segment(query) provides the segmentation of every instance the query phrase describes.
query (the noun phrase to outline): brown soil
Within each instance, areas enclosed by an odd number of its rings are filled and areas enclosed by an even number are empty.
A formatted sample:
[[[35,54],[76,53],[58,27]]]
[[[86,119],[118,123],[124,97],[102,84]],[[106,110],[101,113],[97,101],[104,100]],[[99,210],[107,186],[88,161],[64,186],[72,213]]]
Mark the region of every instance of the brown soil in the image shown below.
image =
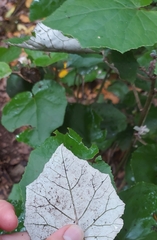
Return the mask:
[[[31,150],[28,146],[22,143],[17,142],[16,137],[16,136],[19,132],[19,130],[17,130],[13,133],[9,132],[0,124],[0,199],[7,199],[8,195],[10,192],[12,188],[13,184],[19,182],[24,171],[25,167],[27,164],[29,154]],[[4,79],[0,81],[0,118],[1,118],[3,106],[9,101],[9,98],[5,90],[6,86],[6,79]]]

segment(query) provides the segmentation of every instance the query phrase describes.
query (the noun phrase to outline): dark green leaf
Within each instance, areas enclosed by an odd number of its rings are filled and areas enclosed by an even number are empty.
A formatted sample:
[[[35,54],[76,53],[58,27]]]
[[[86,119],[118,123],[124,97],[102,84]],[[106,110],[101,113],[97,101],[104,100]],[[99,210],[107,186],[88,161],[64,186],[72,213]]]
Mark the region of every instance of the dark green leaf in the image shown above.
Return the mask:
[[[127,85],[121,81],[120,82],[116,82],[114,83],[110,86],[109,86],[107,90],[113,93],[122,101],[127,93],[128,93],[129,90]]]
[[[69,127],[73,129],[75,131],[83,138],[83,142],[89,146],[93,143],[93,142],[97,144],[99,148],[103,148],[104,142],[106,138],[106,132],[105,130],[101,130],[100,126],[102,118],[90,107],[92,106],[86,106],[79,104],[69,104],[66,111],[64,122],[63,126],[60,129],[61,131],[66,132],[66,129]]]
[[[120,197],[124,202],[126,204],[125,209],[124,216],[123,214],[124,224],[123,228],[116,238],[116,240],[131,240],[135,239],[142,240],[156,240],[157,238],[157,221],[154,219],[153,214],[156,214],[157,208],[157,188],[154,184],[146,183],[139,183],[127,190],[120,193]]]
[[[157,184],[157,146],[155,145],[148,145],[144,146],[138,147],[138,149],[134,151],[134,152],[132,155],[131,164],[136,182],[140,182],[143,181],[145,182]]]
[[[116,142],[117,142],[119,147],[122,151],[126,151],[130,146],[132,139],[134,131],[132,126],[128,126],[125,130],[117,134]]]
[[[11,74],[7,80],[7,82],[6,91],[11,98],[12,98],[17,94],[25,91],[33,89],[32,88],[32,84],[28,82],[27,82],[22,78],[15,74]]]
[[[135,82],[137,73],[138,64],[135,58],[132,53],[133,52],[127,52],[123,54],[120,53],[116,51],[112,51],[111,56],[111,60],[114,65],[118,70],[120,75],[120,78],[124,80],[132,83]]]
[[[148,135],[150,136],[154,136],[155,140],[156,139],[157,129],[157,108],[155,106],[151,106],[151,107],[148,114],[146,119],[145,124],[149,129],[149,131]]]
[[[56,9],[60,7],[61,5],[65,0],[45,0],[47,1],[43,0],[37,1],[34,0],[31,5],[30,10],[30,17],[31,21],[32,21],[42,18],[46,17],[56,10]]]
[[[95,54],[84,54],[80,55],[74,54],[69,54],[69,59],[68,57],[67,65],[68,67],[81,68],[89,68],[98,64],[99,63],[103,62],[103,57],[101,55]]]
[[[126,129],[127,125],[127,123],[126,116],[119,110],[111,104],[102,103],[100,104],[94,104],[93,107],[96,112],[97,113],[102,117],[102,121],[101,126],[102,129],[106,129],[107,130],[107,134],[108,138],[112,138],[118,133]]]

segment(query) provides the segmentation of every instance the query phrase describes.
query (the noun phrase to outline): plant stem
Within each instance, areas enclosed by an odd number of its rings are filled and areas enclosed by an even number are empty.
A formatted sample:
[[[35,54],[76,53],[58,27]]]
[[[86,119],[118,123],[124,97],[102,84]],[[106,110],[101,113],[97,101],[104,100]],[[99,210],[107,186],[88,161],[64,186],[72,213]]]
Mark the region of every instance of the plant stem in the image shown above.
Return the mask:
[[[107,79],[112,70],[110,67],[107,71],[105,76],[102,82],[101,86],[98,91],[97,95],[94,102],[96,102],[98,99],[101,93],[104,86],[105,82]]]
[[[132,88],[135,98],[136,102],[140,112],[141,112],[143,108],[142,107],[138,94],[138,93],[134,84],[130,85],[132,86]]]
[[[141,126],[143,125],[148,114],[149,110],[151,106],[152,101],[154,96],[154,91],[156,79],[156,76],[152,76],[151,79],[151,85],[147,100],[146,101],[145,105],[141,113],[141,114],[139,122],[139,124],[137,125]]]
[[[132,141],[129,147],[125,153],[123,157],[118,166],[114,175],[114,178],[116,178],[118,174],[118,173],[122,166],[124,166],[127,161],[128,158],[130,154],[132,147]]]
[[[156,79],[156,77],[157,76],[153,75],[151,76],[150,77],[151,83],[151,87],[149,92],[148,97],[146,101],[145,105],[142,111],[141,110],[141,114],[138,126],[142,126],[144,123],[150,109],[154,95],[155,91],[154,91]],[[125,165],[131,153],[132,149],[135,144],[137,140],[137,137],[134,135],[132,139],[131,143],[128,149],[125,153],[121,161],[116,170],[115,175],[114,173],[115,177],[116,177],[121,167]]]

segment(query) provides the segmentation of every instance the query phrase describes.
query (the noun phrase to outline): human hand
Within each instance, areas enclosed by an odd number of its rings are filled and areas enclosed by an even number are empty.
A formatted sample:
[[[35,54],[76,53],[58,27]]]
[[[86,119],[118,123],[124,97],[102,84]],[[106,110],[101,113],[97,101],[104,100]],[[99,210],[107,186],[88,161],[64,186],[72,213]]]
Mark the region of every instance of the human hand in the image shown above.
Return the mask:
[[[0,228],[6,231],[12,231],[16,228],[18,224],[18,220],[13,207],[12,205],[4,200],[0,200]],[[82,230],[81,230],[79,226],[75,225],[67,225],[58,230],[45,240],[83,240],[84,235]],[[19,232],[21,233],[16,233],[8,235],[0,235],[0,240],[30,240],[30,238],[27,232]]]

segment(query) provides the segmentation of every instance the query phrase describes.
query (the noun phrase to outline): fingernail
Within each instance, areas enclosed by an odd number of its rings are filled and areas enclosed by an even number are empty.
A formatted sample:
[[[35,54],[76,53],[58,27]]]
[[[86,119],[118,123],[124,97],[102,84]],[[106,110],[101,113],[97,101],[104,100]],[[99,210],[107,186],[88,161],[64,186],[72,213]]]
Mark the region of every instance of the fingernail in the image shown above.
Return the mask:
[[[63,236],[63,239],[66,240],[83,240],[84,236],[84,234],[81,228],[77,225],[73,225],[69,227],[65,232]]]

